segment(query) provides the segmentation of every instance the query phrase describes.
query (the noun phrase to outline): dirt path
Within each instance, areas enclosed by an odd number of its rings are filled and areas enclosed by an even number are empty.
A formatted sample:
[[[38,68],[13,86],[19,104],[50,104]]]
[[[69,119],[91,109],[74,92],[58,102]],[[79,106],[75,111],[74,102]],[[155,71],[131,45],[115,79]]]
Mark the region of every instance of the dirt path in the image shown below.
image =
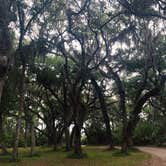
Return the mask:
[[[152,160],[153,161],[148,161],[151,163],[147,163],[144,165],[159,166],[166,166],[166,148],[150,147],[137,147],[138,149],[144,152],[151,154],[153,156],[154,156]]]

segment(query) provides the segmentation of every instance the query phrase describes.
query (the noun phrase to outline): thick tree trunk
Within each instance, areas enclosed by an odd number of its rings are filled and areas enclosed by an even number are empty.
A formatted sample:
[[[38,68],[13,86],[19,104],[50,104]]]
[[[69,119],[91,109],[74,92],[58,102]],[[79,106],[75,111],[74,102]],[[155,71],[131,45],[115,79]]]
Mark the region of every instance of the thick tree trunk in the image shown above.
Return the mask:
[[[108,68],[109,75],[103,72],[102,72],[106,77],[110,78],[112,77],[115,82],[119,97],[119,111],[121,115],[122,123],[123,127],[122,132],[123,143],[121,149],[122,152],[127,153],[127,148],[126,141],[123,141],[127,139],[126,130],[127,132],[127,120],[126,105],[126,99],[125,90],[121,81],[120,77],[117,72],[113,72],[115,71],[108,65],[107,66],[107,70]]]
[[[128,125],[126,129],[123,134],[124,134],[123,137],[123,141],[122,145],[121,150],[123,153],[128,153],[128,148],[133,146],[133,140],[132,139],[133,133],[139,120],[139,118],[135,121],[134,122],[134,123],[131,121],[128,122]]]
[[[131,113],[135,113],[131,115],[126,127],[124,131],[123,132],[123,141],[122,145],[121,150],[123,153],[127,153],[128,152],[128,148],[133,146],[133,142],[132,137],[133,137],[133,133],[137,125],[137,122],[138,124],[140,117],[139,119],[139,114],[141,111],[142,107],[139,107],[139,110],[136,111],[136,110]],[[135,109],[137,108],[136,106]]]
[[[76,99],[75,100],[75,105],[73,106],[75,114],[75,118],[74,123],[75,127],[74,140],[74,153],[76,156],[80,156],[82,155],[81,140],[81,130],[83,126],[84,119],[85,117],[86,111],[83,104],[80,102],[78,98]]]
[[[151,90],[146,93],[136,101],[133,111],[131,113],[127,126],[126,132],[123,143],[124,148],[128,147],[133,145],[133,143],[132,139],[133,133],[137,125],[137,122],[138,124],[140,118],[139,115],[141,113],[143,105],[145,104],[150,97],[157,96],[159,94],[165,83],[166,79],[164,76],[162,79],[161,77],[161,81],[159,86],[157,86]]]
[[[46,121],[45,119],[46,123],[46,127],[47,135],[47,142],[49,147],[52,147],[54,145],[54,141],[53,130],[52,120],[50,119],[51,118],[45,117]]]
[[[56,151],[57,149],[57,133],[55,127],[54,128],[52,136],[53,134],[53,150]]]
[[[109,117],[107,111],[106,105],[103,92],[102,91],[102,90],[97,83],[93,77],[91,75],[91,80],[94,87],[99,98],[100,103],[101,107],[101,110],[103,115],[103,119],[105,124],[107,135],[108,140],[109,144],[109,149],[113,149],[113,140],[111,128],[110,123]]]
[[[79,99],[77,98],[75,105],[77,107],[75,107],[77,111],[75,122],[75,128],[74,143],[74,152],[76,156],[82,156],[81,138],[81,130],[83,127],[84,120],[86,115],[86,110],[85,106],[81,103]]]
[[[21,108],[21,109],[18,113],[18,115],[16,127],[16,133],[14,142],[13,153],[13,161],[17,161],[18,159],[18,149],[19,141],[20,131],[21,127],[22,117],[23,108]],[[21,107],[23,107],[22,105]]]
[[[3,121],[4,121],[2,113],[0,113],[0,143],[1,141],[0,147],[2,151],[2,152],[4,155],[9,153],[6,148],[3,144],[2,142],[3,132],[4,132],[3,129]]]
[[[115,72],[109,67],[109,71],[110,71],[116,84],[117,90],[118,90],[119,100],[119,111],[121,115],[122,123],[123,126],[122,131],[122,139],[125,140],[127,139],[126,130],[127,132],[127,120],[126,105],[126,98],[125,91],[122,84],[121,80],[118,74]],[[127,153],[128,151],[128,146],[126,145],[126,141],[122,143],[121,150],[123,153]]]
[[[35,133],[35,127],[33,122],[32,121],[31,128],[31,147],[30,154],[32,157],[35,153],[36,140]]]
[[[70,151],[71,150],[70,143],[70,133],[68,127],[66,127],[65,132],[65,142],[66,144],[65,149],[66,151]]]
[[[48,137],[48,145],[49,147],[53,147],[53,150],[56,151],[57,149],[57,137],[56,132],[52,127],[48,129],[48,135],[47,133]]]
[[[125,99],[124,101],[122,97],[121,100],[122,104],[121,102],[122,117],[122,122],[123,126],[122,133],[122,139],[123,143],[122,141],[121,151],[122,153],[126,153],[127,155],[128,151],[128,137],[129,135],[127,131],[127,116],[126,112]]]
[[[128,148],[133,146],[132,135],[133,132],[129,132],[130,128],[131,127],[127,128],[124,132],[123,130],[123,140],[121,148],[122,153],[126,153],[127,155],[128,151]]]
[[[70,118],[69,113],[69,109],[66,107],[68,107],[67,100],[67,96],[68,86],[66,82],[68,80],[64,79],[63,84],[63,100],[64,104],[63,107],[64,113],[65,129],[65,145],[66,143],[65,148],[66,151],[70,151],[71,150],[70,143],[70,134],[68,126],[68,122],[69,120],[67,119],[70,119],[69,116]],[[64,75],[64,78],[66,78],[66,75],[68,71],[67,70],[67,65],[66,67],[67,63],[67,60],[65,59]]]
[[[74,143],[74,154],[77,156],[81,156],[82,155],[81,140],[81,127],[77,124],[75,124],[75,128]]]
[[[52,134],[53,146],[53,150],[56,151],[57,149],[57,131],[55,125],[55,116],[56,115],[52,114],[53,117],[51,119],[51,130]]]
[[[24,101],[25,103],[24,96],[24,71],[26,70],[23,70],[21,83],[20,90],[20,108],[18,112],[17,122],[16,127],[16,133],[14,142],[13,153],[13,161],[17,161],[18,159],[18,150],[19,140],[21,127],[22,119],[22,115],[24,111]]]
[[[26,119],[25,130],[25,135],[24,144],[24,148],[27,148],[27,146],[28,142],[27,144],[29,135],[28,132],[29,134],[29,124],[27,120]]]
[[[74,137],[75,133],[75,125],[72,129],[70,139],[70,147],[73,148]]]
[[[51,132],[50,125],[49,126],[47,122],[46,126],[47,134],[47,143],[49,147],[51,147],[53,143]]]
[[[50,135],[46,134],[48,135],[47,140],[48,147],[51,147],[53,143],[52,138],[53,137],[49,134]]]
[[[128,151],[128,140],[127,127],[127,117],[125,120],[122,116],[123,120],[122,118],[123,123],[122,121],[123,125],[122,134],[122,142],[123,140],[121,147],[121,151],[122,153],[126,153],[127,155]]]
[[[111,151],[114,147],[113,144],[112,131],[111,130],[109,118],[107,112],[103,112],[103,117],[105,122],[106,130],[108,138],[109,144],[109,148]]]

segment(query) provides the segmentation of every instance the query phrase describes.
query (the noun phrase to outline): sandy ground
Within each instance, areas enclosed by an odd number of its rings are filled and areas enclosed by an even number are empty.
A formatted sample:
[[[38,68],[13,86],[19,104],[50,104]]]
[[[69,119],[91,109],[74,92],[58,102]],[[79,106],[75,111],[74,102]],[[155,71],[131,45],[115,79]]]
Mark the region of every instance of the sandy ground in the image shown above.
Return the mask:
[[[142,166],[166,166],[166,148],[150,147],[137,147],[138,149],[144,152],[151,154],[153,156],[151,160],[145,162],[145,164],[144,162]]]

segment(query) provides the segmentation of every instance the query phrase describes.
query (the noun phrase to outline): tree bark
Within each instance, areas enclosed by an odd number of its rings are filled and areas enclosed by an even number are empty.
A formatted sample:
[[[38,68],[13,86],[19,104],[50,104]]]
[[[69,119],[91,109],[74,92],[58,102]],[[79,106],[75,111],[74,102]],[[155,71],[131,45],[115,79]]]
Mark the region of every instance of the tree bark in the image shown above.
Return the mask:
[[[75,124],[74,142],[74,153],[76,156],[80,156],[82,155],[81,140],[81,129],[82,129],[85,116],[86,111],[83,104],[80,102],[79,98],[75,98],[75,104],[73,106],[75,114],[74,124]]]
[[[161,91],[161,90],[163,87],[165,83],[166,79],[166,77],[164,76],[162,76],[160,81],[160,85],[158,85],[146,93],[136,101],[138,102],[136,103],[135,104],[133,111],[132,110],[127,126],[126,133],[125,137],[126,135],[124,142],[124,147],[126,146],[128,147],[133,145],[133,141],[132,139],[133,133],[138,123],[140,118],[139,115],[141,113],[143,105],[146,103],[149,98],[157,96]]]
[[[51,130],[51,126],[50,121],[47,120],[46,123],[47,139],[47,143],[50,148],[53,144],[52,134]]]
[[[29,124],[27,120],[26,120],[25,124],[26,122],[25,127],[25,135],[24,144],[24,148],[28,148],[27,147],[28,142],[27,144],[29,133],[28,135],[29,131]]]
[[[31,157],[35,154],[35,148],[36,142],[35,131],[35,127],[33,122],[32,121],[31,128],[31,149],[30,153]]]
[[[20,132],[22,120],[22,115],[24,111],[24,101],[25,103],[24,95],[25,91],[24,93],[24,79],[25,75],[24,74],[25,70],[23,68],[21,81],[20,92],[20,108],[18,112],[17,120],[16,129],[16,133],[14,142],[13,153],[13,161],[17,161],[18,159],[18,148],[19,142]]]
[[[127,120],[126,105],[126,97],[125,90],[122,84],[120,77],[117,72],[113,72],[115,71],[108,65],[107,64],[108,73],[109,71],[109,76],[103,72],[102,72],[106,77],[110,78],[112,75],[112,77],[115,82],[119,97],[119,111],[121,115],[122,123],[123,127],[122,132],[122,136],[123,142],[121,147],[121,151],[124,153],[127,153],[128,149],[126,143],[127,135],[126,137],[127,124]]]
[[[2,151],[3,154],[9,154],[9,153],[4,145],[3,145],[2,141],[3,131],[4,133],[3,128],[3,120],[4,122],[3,116],[1,111],[0,116],[0,143],[1,141],[0,147]]]
[[[110,123],[109,117],[107,111],[106,105],[104,97],[102,90],[97,83],[93,77],[91,75],[91,81],[95,89],[99,99],[101,107],[101,110],[102,112],[105,125],[108,139],[109,143],[109,148],[112,149],[113,149],[113,140],[111,128]]]
[[[74,143],[73,139],[74,141],[75,129],[75,125],[72,129],[70,139],[70,147],[73,148],[73,141]]]
[[[81,140],[81,126],[77,124],[75,124],[75,128],[74,143],[74,154],[77,156],[81,156],[82,155]]]
[[[57,149],[57,132],[55,127],[54,125],[53,131],[53,135],[52,133],[53,137],[53,150],[56,151]]]
[[[70,151],[71,150],[70,143],[70,133],[68,127],[66,127],[65,130],[65,141],[66,145],[65,149],[66,151]]]

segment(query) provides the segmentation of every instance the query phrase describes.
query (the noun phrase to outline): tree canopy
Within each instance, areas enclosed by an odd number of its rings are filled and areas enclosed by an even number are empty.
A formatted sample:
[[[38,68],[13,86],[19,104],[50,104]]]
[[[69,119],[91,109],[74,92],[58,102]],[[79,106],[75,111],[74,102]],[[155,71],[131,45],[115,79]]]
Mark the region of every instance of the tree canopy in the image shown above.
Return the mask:
[[[127,153],[129,147],[135,144],[156,144],[161,145],[166,143],[166,132],[165,128],[166,114],[166,88],[165,84],[166,80],[166,33],[165,29],[166,21],[166,2],[162,0],[77,0],[0,0],[0,119],[0,146],[5,153],[7,153],[6,147],[13,147],[13,151],[12,156],[14,161],[18,159],[18,146],[31,146],[30,155],[34,155],[36,145],[45,145],[52,146],[55,151],[59,145],[65,145],[66,151],[73,150],[75,155],[82,156],[82,151],[81,144],[108,144],[110,149],[113,149],[115,145],[121,145],[122,152]]]

